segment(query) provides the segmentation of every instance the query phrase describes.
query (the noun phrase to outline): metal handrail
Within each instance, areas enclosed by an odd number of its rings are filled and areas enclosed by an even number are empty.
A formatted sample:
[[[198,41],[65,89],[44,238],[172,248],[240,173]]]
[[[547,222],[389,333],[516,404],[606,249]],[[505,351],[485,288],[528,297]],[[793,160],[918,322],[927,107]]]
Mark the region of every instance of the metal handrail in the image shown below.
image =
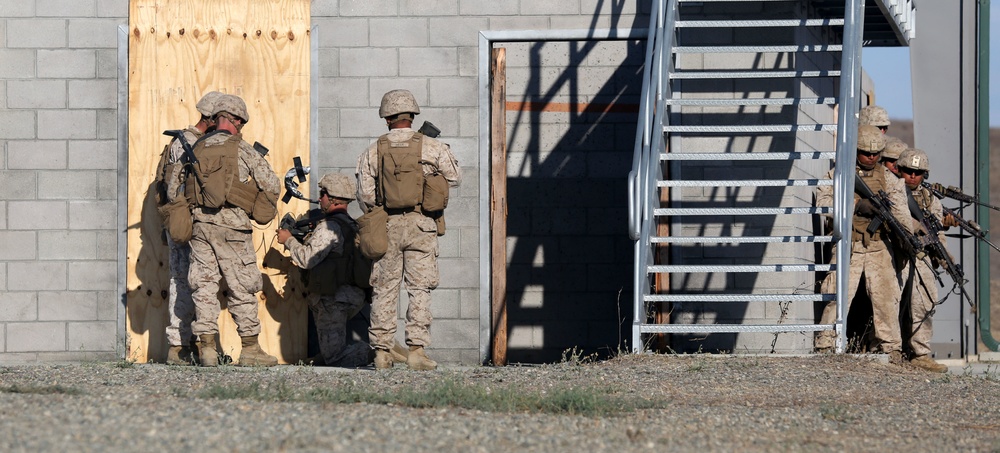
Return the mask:
[[[837,246],[836,282],[837,286],[837,318],[836,325],[837,337],[836,348],[837,352],[843,352],[846,345],[847,296],[849,292],[849,276],[851,249],[851,225],[853,209],[854,173],[856,150],[860,88],[862,34],[864,26],[864,0],[846,0],[842,59],[841,63],[840,104],[838,114],[838,125],[834,179],[833,233]]]
[[[648,41],[644,63],[642,89],[640,97],[639,118],[636,134],[632,168],[629,174],[628,189],[628,207],[629,235],[631,240],[638,240],[643,210],[638,197],[641,182],[644,178],[645,159],[648,155],[649,136],[651,131],[650,98],[650,80],[652,71],[654,50],[659,35],[656,31],[662,23],[663,0],[655,0],[650,16],[650,23],[647,37]]]

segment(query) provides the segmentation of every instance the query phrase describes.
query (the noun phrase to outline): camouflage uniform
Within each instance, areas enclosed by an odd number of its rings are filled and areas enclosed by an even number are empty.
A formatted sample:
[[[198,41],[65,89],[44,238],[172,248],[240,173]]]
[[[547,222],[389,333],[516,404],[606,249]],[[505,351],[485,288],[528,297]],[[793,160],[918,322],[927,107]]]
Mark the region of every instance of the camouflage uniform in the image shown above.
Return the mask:
[[[362,341],[346,345],[347,322],[361,310],[365,303],[365,294],[362,289],[351,285],[341,285],[334,295],[309,294],[308,303],[315,320],[322,358],[326,364],[350,367],[367,366],[371,361],[371,347]],[[344,251],[344,236],[339,223],[330,218],[318,223],[312,233],[305,238],[305,242],[301,243],[293,237],[287,240],[284,245],[289,252],[293,264],[302,269],[312,269],[332,254],[341,256]],[[311,278],[323,278],[318,275],[312,275]]]
[[[188,277],[193,293],[197,320],[192,324],[195,335],[214,334],[218,332],[217,320],[221,309],[217,295],[221,278],[225,277],[229,287],[228,308],[237,325],[237,331],[241,337],[259,335],[258,302],[256,295],[262,288],[262,280],[252,240],[252,228],[248,214],[243,209],[230,206],[214,209],[198,206],[191,211],[194,223],[191,243],[191,263]],[[280,189],[280,181],[268,162],[247,143],[241,139],[239,146],[239,181],[246,182],[252,176],[260,189],[277,196]],[[219,132],[202,139],[206,146],[220,145],[230,137],[229,133]]]
[[[863,277],[865,286],[872,303],[875,338],[882,353],[900,352],[902,343],[898,317],[902,283],[899,272],[894,264],[894,253],[886,226],[881,227],[874,237],[863,232],[869,220],[855,214],[849,274],[849,292],[846,299],[848,312]],[[865,171],[856,165],[856,170],[865,182],[877,193],[879,185],[887,193],[892,204],[892,214],[908,231],[912,232],[911,220],[907,207],[905,184],[881,164],[876,164],[873,170]],[[815,347],[820,350],[834,348],[837,334],[833,331],[821,331],[816,334]],[[817,189],[816,206],[828,207],[833,205],[833,186],[824,186]],[[820,324],[834,324],[837,318],[836,301],[830,301],[823,310]],[[829,272],[823,282],[823,293],[836,293],[836,272]],[[834,248],[832,263],[836,264],[836,248]],[[833,178],[832,169],[825,177]],[[860,198],[855,194],[855,207]]]
[[[372,315],[370,333],[372,344],[377,349],[390,350],[395,343],[394,336],[397,329],[397,311],[400,282],[405,282],[408,298],[408,308],[406,316],[406,343],[410,346],[426,347],[430,345],[429,327],[431,323],[430,292],[437,287],[439,280],[437,261],[438,251],[437,228],[434,218],[423,215],[419,209],[408,212],[390,212],[388,223],[388,252],[374,263],[371,281],[373,289]],[[377,141],[360,155],[357,167],[358,183],[358,201],[366,211],[376,205],[376,189],[379,170]],[[459,166],[449,146],[425,135],[422,140],[421,160],[434,164],[453,188],[462,182]],[[416,132],[411,128],[395,128],[388,131],[387,138],[391,143],[408,142]],[[430,174],[434,170],[424,165],[425,174]]]
[[[912,323],[912,335],[909,340],[909,344],[913,351],[914,356],[931,355],[930,341],[933,335],[931,318],[935,303],[938,299],[938,285],[935,271],[928,265],[929,259],[916,260],[915,272],[910,303]],[[919,186],[912,194],[919,207],[927,211],[941,222],[944,218],[942,205],[938,199],[925,188]],[[938,231],[938,240],[943,244],[947,241],[943,231]],[[903,275],[908,275],[908,269],[904,269]],[[914,218],[913,222],[918,223]]]
[[[194,306],[188,280],[190,247],[188,243],[181,244],[175,243],[169,235],[165,235],[169,248],[169,272],[170,270],[168,309],[170,325],[165,329],[169,346],[186,346],[193,335],[191,327],[194,316]],[[173,201],[179,194],[183,193],[183,183],[180,179],[178,173],[174,173],[166,180],[168,201]],[[184,152],[183,146],[179,140],[175,139],[170,144],[167,163],[172,164],[179,162]],[[204,134],[194,126],[190,126],[182,132],[188,144],[192,145]]]

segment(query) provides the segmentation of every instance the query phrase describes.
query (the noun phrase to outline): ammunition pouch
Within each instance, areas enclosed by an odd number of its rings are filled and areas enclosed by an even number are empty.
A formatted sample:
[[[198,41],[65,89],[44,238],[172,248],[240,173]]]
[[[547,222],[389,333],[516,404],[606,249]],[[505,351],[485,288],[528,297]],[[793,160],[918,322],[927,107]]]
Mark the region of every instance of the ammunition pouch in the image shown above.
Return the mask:
[[[165,229],[170,238],[173,242],[181,244],[189,242],[192,236],[193,222],[190,207],[186,198],[182,196],[178,196],[177,198],[157,208],[159,214]]]
[[[360,239],[358,245],[361,252],[366,258],[373,260],[378,260],[387,252],[388,246],[388,234],[387,230],[388,214],[382,206],[377,206],[369,212],[357,219],[359,228],[358,235]]]
[[[277,195],[271,194],[258,188],[256,182],[252,179],[246,183],[240,182],[233,183],[231,188],[226,198],[227,202],[246,211],[250,217],[259,225],[265,225],[271,222],[277,216]]]

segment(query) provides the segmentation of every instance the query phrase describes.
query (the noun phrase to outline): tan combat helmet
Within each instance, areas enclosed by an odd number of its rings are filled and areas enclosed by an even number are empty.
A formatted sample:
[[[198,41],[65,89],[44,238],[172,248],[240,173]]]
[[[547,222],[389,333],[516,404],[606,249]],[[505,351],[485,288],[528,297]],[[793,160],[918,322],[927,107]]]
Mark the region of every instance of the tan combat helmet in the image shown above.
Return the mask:
[[[901,154],[897,162],[897,167],[925,171],[925,178],[929,174],[929,159],[926,153],[922,150],[914,148],[908,148]]]
[[[223,93],[216,91],[210,91],[204,95],[196,104],[196,109],[202,116],[209,117],[213,115],[215,104],[219,97],[223,95]]]
[[[898,160],[902,152],[910,147],[904,142],[897,138],[887,136],[886,144],[882,153],[882,159],[889,159]]]
[[[323,176],[318,183],[320,189],[332,197],[349,200],[354,200],[356,197],[356,182],[354,178],[347,175],[336,173],[330,173]]]
[[[240,97],[229,94],[222,94],[216,101],[212,114],[217,115],[218,113],[225,112],[240,118],[242,119],[244,124],[250,121],[245,102]]]
[[[410,91],[399,89],[386,92],[382,98],[379,110],[379,114],[380,118],[384,118],[397,115],[403,113],[411,113],[414,115],[420,114],[420,109],[414,97]]]
[[[869,125],[879,127],[887,127],[891,124],[887,112],[884,108],[874,105],[870,105],[861,109],[859,117],[859,124],[864,125]]]
[[[860,125],[858,131],[857,149],[863,151],[870,153],[878,153],[882,152],[886,145],[886,140],[884,135],[876,126],[870,125]]]

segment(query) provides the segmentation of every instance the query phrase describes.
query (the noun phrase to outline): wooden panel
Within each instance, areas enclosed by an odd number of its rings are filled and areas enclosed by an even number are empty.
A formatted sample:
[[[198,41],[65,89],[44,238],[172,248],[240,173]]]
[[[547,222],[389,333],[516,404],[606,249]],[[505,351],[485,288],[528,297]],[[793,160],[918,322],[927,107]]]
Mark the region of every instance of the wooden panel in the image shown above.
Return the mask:
[[[166,354],[168,254],[149,189],[160,152],[169,139],[161,131],[182,128],[199,120],[195,104],[205,92],[216,90],[240,96],[246,101],[250,118],[242,133],[249,143],[258,141],[271,149],[266,158],[281,178],[292,165],[292,159],[298,154],[308,166],[310,101],[310,2],[306,0],[131,0],[129,15],[129,177],[127,269],[127,302],[128,357],[138,361],[162,361]],[[262,348],[287,363],[306,357],[307,309],[295,269],[283,254],[272,250],[278,219],[268,226],[256,226],[253,237],[264,277],[264,291],[259,295]],[[220,318],[221,348],[236,359],[241,346],[231,316],[224,310]],[[303,213],[308,207],[307,203],[295,199],[289,204],[279,203],[279,219],[286,212]]]
[[[492,354],[493,364],[499,366],[507,365],[507,320],[506,299],[507,284],[506,268],[507,264],[506,245],[507,241],[506,228],[507,214],[506,107],[505,48],[496,48],[492,50],[491,69],[491,157],[491,243],[492,283],[491,309],[492,329]]]

